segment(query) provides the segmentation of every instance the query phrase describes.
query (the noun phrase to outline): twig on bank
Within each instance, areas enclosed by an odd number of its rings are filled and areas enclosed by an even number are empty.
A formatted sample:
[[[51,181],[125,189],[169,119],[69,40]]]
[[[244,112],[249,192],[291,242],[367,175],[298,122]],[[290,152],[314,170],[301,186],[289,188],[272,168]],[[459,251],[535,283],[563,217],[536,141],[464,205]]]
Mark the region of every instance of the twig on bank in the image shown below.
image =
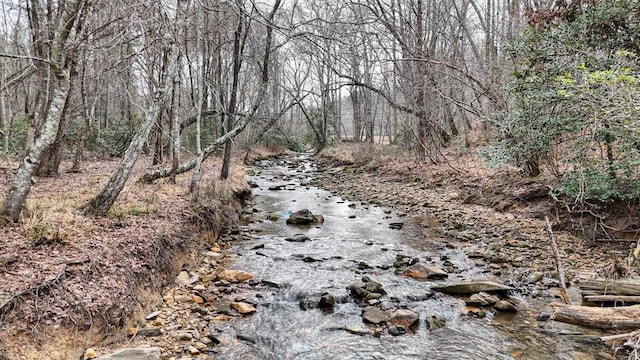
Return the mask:
[[[571,305],[571,301],[569,296],[567,290],[564,273],[561,262],[557,244],[555,236],[552,229],[551,225],[547,216],[545,216],[545,223],[547,232],[550,239],[553,253],[560,284],[560,289],[561,295],[565,304]]]

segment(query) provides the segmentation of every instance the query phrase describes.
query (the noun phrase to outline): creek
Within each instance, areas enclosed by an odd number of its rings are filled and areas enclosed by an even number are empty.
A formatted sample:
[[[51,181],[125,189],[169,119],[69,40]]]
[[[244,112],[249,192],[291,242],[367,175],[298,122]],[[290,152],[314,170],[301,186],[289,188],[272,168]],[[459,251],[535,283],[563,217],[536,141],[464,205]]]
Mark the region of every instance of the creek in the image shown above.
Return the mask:
[[[256,304],[257,312],[240,320],[220,325],[221,343],[216,349],[218,359],[450,359],[595,359],[600,349],[555,332],[552,325],[541,326],[536,320],[538,312],[526,298],[514,291],[510,296],[518,306],[518,312],[505,314],[488,309],[486,318],[468,317],[463,298],[434,293],[429,288],[435,284],[449,281],[479,279],[498,280],[467,256],[468,249],[462,250],[455,240],[427,235],[413,223],[426,221],[393,212],[368,203],[348,201],[308,184],[319,174],[310,161],[303,155],[282,160],[263,160],[249,180],[255,184],[252,220],[244,226],[244,232],[250,234],[250,239],[235,245],[236,258],[229,267],[254,274],[256,281],[236,289],[235,298]],[[383,285],[386,294],[379,300],[390,308],[408,308],[420,314],[419,325],[401,336],[391,336],[387,330],[363,323],[362,313],[363,307],[350,296],[346,286],[360,281],[364,275]],[[446,260],[451,270],[447,280],[421,281],[395,274],[393,264],[399,254],[418,258],[421,263],[439,266]],[[307,209],[324,217],[324,223],[304,227],[287,225],[284,220],[289,211]],[[337,301],[333,309],[301,308],[301,302],[318,297],[324,293],[332,294]],[[304,234],[310,239],[304,242],[293,242],[284,240],[296,234]],[[402,229],[389,227],[393,223],[403,223]],[[270,215],[279,215],[278,219],[264,220]]]

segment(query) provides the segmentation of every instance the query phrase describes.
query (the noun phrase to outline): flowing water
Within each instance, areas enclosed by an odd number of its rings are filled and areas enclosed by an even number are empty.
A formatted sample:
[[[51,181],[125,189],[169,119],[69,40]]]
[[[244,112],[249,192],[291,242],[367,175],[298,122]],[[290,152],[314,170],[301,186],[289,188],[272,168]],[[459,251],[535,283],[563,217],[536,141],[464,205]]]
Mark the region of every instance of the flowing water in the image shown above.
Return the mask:
[[[573,359],[579,356],[589,359],[594,350],[550,332],[539,329],[533,311],[527,311],[526,300],[520,299],[518,314],[506,316],[489,313],[485,319],[468,318],[462,299],[438,294],[428,297],[433,282],[424,282],[396,275],[392,266],[398,254],[416,257],[423,263],[441,264],[444,258],[454,263],[457,274],[449,274],[449,280],[478,279],[491,279],[490,274],[485,274],[454,244],[446,247],[441,236],[425,237],[413,229],[411,217],[402,217],[373,205],[349,202],[306,184],[317,174],[304,156],[286,161],[263,161],[250,180],[256,184],[255,218],[260,220],[247,225],[253,239],[237,245],[237,256],[231,268],[253,273],[258,281],[240,288],[234,297],[255,303],[258,310],[256,314],[226,325],[216,358],[223,359],[536,359]],[[420,325],[405,335],[394,337],[385,332],[373,335],[362,319],[362,309],[348,294],[347,285],[359,282],[364,274],[381,283],[386,291],[383,301],[395,307],[404,307],[420,312]],[[316,226],[304,227],[285,225],[286,212],[305,208],[324,216],[324,223]],[[338,301],[332,311],[317,309],[302,310],[300,302],[326,292],[335,296]],[[283,239],[298,233],[306,234],[311,240],[304,242],[288,242]],[[270,213],[282,216],[276,221],[264,220]],[[390,229],[389,223],[405,223],[402,229]],[[365,262],[370,268],[364,269],[360,262]],[[279,185],[281,190],[268,190]]]

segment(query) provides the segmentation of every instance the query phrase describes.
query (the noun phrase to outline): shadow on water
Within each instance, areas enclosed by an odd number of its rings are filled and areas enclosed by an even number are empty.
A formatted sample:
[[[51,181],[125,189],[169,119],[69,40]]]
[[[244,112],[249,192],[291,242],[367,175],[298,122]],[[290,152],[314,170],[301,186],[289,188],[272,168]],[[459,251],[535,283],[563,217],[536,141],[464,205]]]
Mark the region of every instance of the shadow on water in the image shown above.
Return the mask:
[[[234,296],[255,303],[258,311],[250,317],[223,325],[221,341],[214,358],[225,359],[557,359],[574,359],[577,351],[591,352],[576,343],[538,329],[535,320],[535,315],[523,310],[509,318],[489,313],[485,319],[467,318],[463,300],[430,292],[431,282],[423,282],[396,275],[392,266],[398,254],[416,257],[423,263],[441,264],[445,258],[453,263],[456,270],[448,276],[450,281],[490,276],[482,273],[456,246],[442,246],[447,240],[435,235],[426,239],[412,225],[415,221],[370,204],[346,201],[323,190],[305,185],[317,174],[304,156],[286,161],[264,161],[250,180],[256,184],[255,221],[245,226],[253,235],[253,240],[236,245],[237,258],[231,267],[253,273],[257,280],[255,286],[242,286]],[[362,318],[362,308],[348,295],[347,286],[360,280],[365,275],[382,284],[386,292],[383,301],[396,308],[408,308],[420,313],[419,326],[407,334],[395,337],[364,324]],[[324,216],[325,222],[319,226],[299,227],[285,225],[284,213],[305,208]],[[319,297],[323,292],[336,296],[337,303],[331,312],[315,309],[301,310],[300,302],[306,298]],[[298,233],[303,233],[311,239],[305,242],[288,242],[283,239]],[[403,229],[390,229],[389,223],[404,223]],[[264,220],[270,214],[281,215],[277,221]]]

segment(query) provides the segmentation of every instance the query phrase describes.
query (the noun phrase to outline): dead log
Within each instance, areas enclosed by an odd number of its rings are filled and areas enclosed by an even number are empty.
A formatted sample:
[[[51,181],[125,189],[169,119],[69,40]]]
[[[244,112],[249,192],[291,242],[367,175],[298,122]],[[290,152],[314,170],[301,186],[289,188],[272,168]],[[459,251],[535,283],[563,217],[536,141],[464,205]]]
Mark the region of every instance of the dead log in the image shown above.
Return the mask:
[[[594,328],[609,330],[618,329],[635,329],[640,328],[640,305],[613,307],[595,307],[571,305],[559,304],[551,304],[554,309],[554,320],[560,322]]]
[[[632,304],[640,304],[640,296],[635,296],[613,295],[588,295],[583,297],[583,301],[591,303],[614,303],[619,305]]]
[[[640,279],[630,278],[612,279],[598,278],[594,278],[590,275],[586,274],[581,274],[578,278],[579,286],[584,300],[587,296],[608,295],[631,296],[640,296]]]

